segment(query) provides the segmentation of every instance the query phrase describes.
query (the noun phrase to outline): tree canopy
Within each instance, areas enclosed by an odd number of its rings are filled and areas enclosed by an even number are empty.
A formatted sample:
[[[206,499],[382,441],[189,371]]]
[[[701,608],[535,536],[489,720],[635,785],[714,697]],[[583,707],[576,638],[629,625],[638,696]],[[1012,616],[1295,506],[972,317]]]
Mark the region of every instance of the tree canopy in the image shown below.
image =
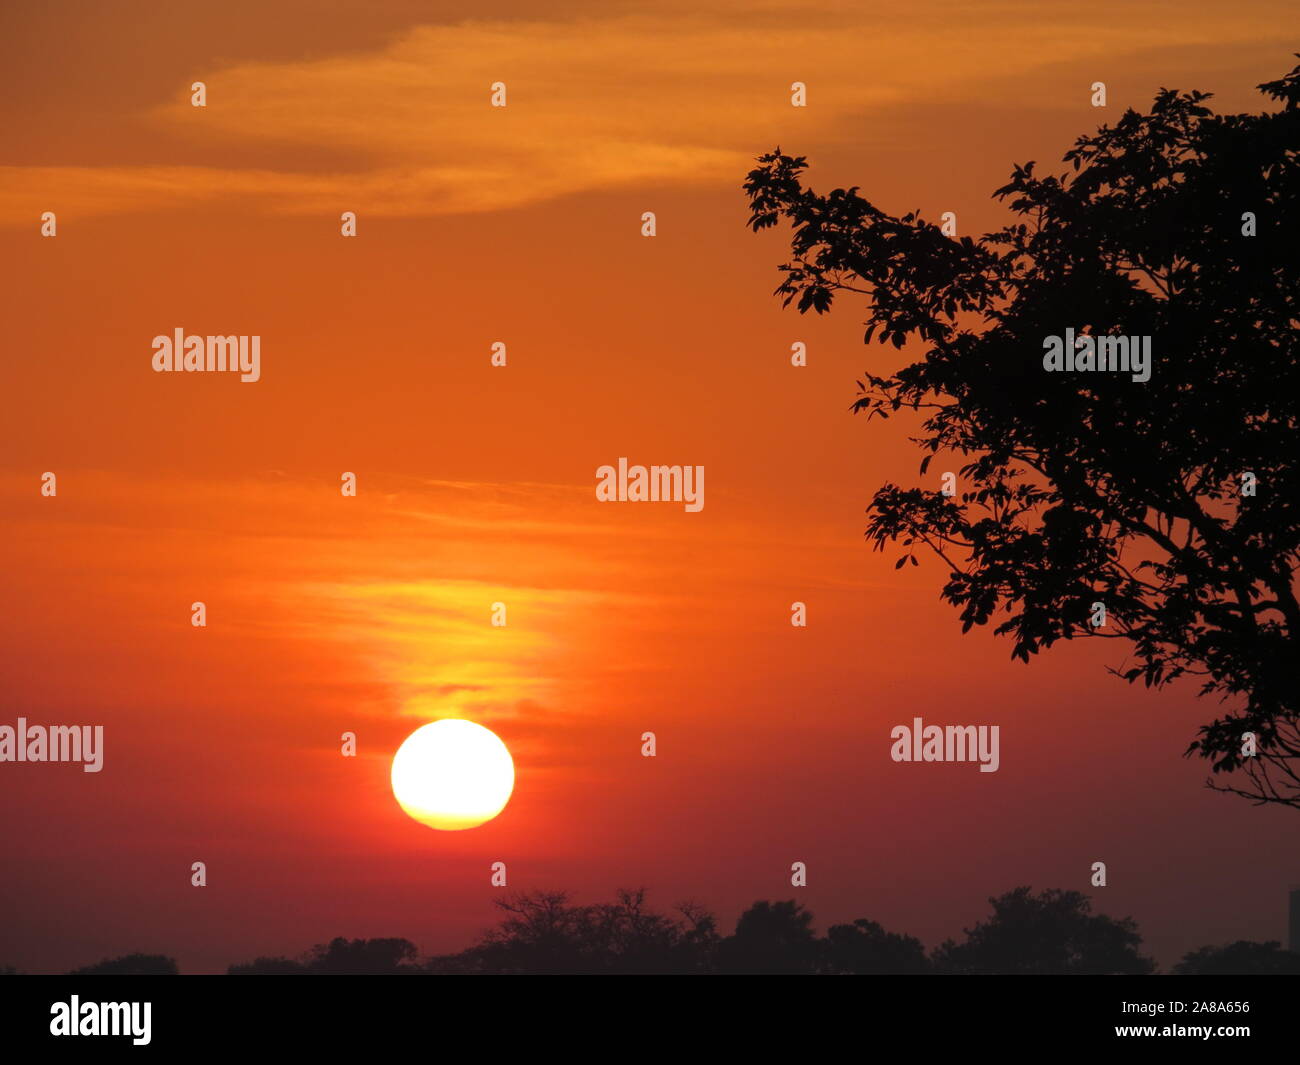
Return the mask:
[[[1155,963],[1138,953],[1142,941],[1135,923],[1129,918],[1117,920],[1104,915],[1092,915],[1090,900],[1079,892],[1049,889],[1034,896],[1029,887],[1021,887],[989,900],[994,910],[992,917],[967,930],[964,943],[946,942],[935,951],[934,965],[941,971],[962,974],[1147,974],[1155,971]]]
[[[796,900],[757,901],[740,914],[730,935],[719,934],[717,918],[699,903],[682,903],[668,913],[649,906],[644,889],[618,891],[612,903],[576,904],[563,891],[536,891],[500,897],[501,920],[460,953],[421,958],[415,945],[405,938],[348,939],[341,936],[315,946],[295,960],[271,956],[228,967],[231,975],[470,974],[875,974],[879,975],[1016,973],[1041,974],[1144,974],[1156,971],[1153,962],[1141,953],[1142,939],[1134,920],[1092,913],[1090,898],[1078,892],[1051,889],[1035,893],[1026,885],[989,899],[991,914],[966,930],[961,941],[947,940],[928,954],[921,941],[866,918],[833,925],[822,936],[817,933],[812,912]],[[1241,941],[1223,947],[1207,946],[1188,953],[1172,971],[1179,974],[1286,974],[1300,971],[1300,957],[1276,944]],[[109,959],[74,974],[175,974],[177,965],[171,957],[135,954]],[[0,965],[0,974],[16,970]]]
[[[808,160],[776,151],[761,156],[745,182],[755,232],[788,221],[793,249],[776,292],[801,312],[828,313],[839,296],[866,305],[865,343],[877,340],[912,357],[893,372],[866,373],[853,409],[872,419],[911,415],[924,478],[935,460],[959,477],[957,490],[884,483],[870,501],[866,536],[878,548],[901,546],[900,566],[925,550],[947,567],[942,597],[958,608],[964,630],[993,623],[1024,662],[1061,639],[1119,640],[1129,656],[1114,672],[1155,687],[1188,675],[1224,703],[1219,715],[1199,729],[1187,750],[1212,764],[1211,787],[1300,809],[1300,690],[1294,681],[1300,626],[1295,574],[1300,555],[1300,374],[1295,236],[1300,230],[1300,67],[1259,87],[1274,107],[1259,114],[1214,114],[1207,93],[1160,90],[1148,114],[1127,110],[1114,125],[1077,139],[1060,174],[1042,174],[1032,162],[1017,166],[996,194],[1017,220],[980,238],[950,236],[916,211],[894,216],[850,188],[819,195],[803,184]],[[1111,371],[1050,372],[1043,355],[1051,338],[1076,337],[1079,346],[1148,338],[1152,357],[1149,380]]]
[[[1173,969],[1175,975],[1241,975],[1245,974],[1300,975],[1300,955],[1282,948],[1278,941],[1261,942],[1237,941],[1221,947],[1207,946],[1187,954]]]

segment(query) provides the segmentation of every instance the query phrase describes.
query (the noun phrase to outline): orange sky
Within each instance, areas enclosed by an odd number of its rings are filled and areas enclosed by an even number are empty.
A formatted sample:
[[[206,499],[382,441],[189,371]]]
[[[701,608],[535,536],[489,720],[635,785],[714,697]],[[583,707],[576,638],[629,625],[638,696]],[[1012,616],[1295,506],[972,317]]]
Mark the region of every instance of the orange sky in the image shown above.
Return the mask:
[[[756,897],[790,897],[789,863],[806,860],[817,923],[866,916],[935,944],[983,915],[986,897],[1023,883],[1086,890],[1092,861],[1109,863],[1099,909],[1135,916],[1162,964],[1205,942],[1282,937],[1285,887],[1300,880],[1296,815],[1209,794],[1180,751],[1215,710],[1186,687],[1154,696],[1106,675],[1117,648],[1067,647],[1024,668],[985,632],[962,637],[935,563],[900,571],[862,542],[863,508],[879,483],[917,478],[905,426],[850,416],[859,373],[892,357],[860,345],[862,310],[845,301],[824,321],[801,318],[772,298],[786,235],[748,233],[741,184],[754,156],[775,146],[810,157],[815,188],[855,183],[885,209],[957,212],[962,232],[982,232],[1005,219],[989,196],[1019,160],[1056,161],[1076,136],[1168,86],[1214,91],[1220,109],[1259,108],[1252,86],[1290,68],[1287,3],[1042,5],[514,4],[374,3],[131,4],[34,6],[0,15],[0,241],[8,268],[0,485],[7,549],[0,573],[1,721],[104,724],[106,770],[3,764],[0,964],[53,971],[131,950],[173,953],[187,972],[304,948],[332,936],[407,935],[427,950],[459,949],[493,920],[489,864],[507,861],[511,888],[563,887],[586,902],[643,883],[662,906],[693,896],[731,919]],[[496,729],[517,759],[516,795],[499,819],[466,833],[435,833],[402,815],[388,789],[388,761],[401,738],[426,720],[464,715]],[[890,762],[889,729],[918,715],[936,723],[1002,725],[1001,770]],[[619,458],[706,466],[706,508],[597,504],[594,469]],[[262,336],[262,380],[151,372],[151,338],[175,329]],[[341,731],[358,732],[361,758],[339,757]],[[808,629],[788,625],[791,601],[809,603]],[[193,860],[208,862],[209,888],[188,886]],[[358,212],[358,238],[339,237],[342,210]],[[509,107],[487,106],[494,80],[508,83]],[[809,107],[788,106],[793,80],[808,83]],[[792,341],[808,343],[809,367],[789,367]],[[191,601],[207,602],[208,628],[189,626]],[[192,80],[207,82],[209,106],[188,105]],[[338,494],[343,470],[358,473],[358,498]],[[1094,80],[1107,82],[1109,107],[1088,106]],[[658,733],[659,757],[639,757],[644,730]],[[508,343],[508,368],[487,363],[494,340]],[[508,629],[487,624],[496,600],[509,605]],[[58,213],[58,238],[38,235],[45,210]],[[45,470],[58,473],[57,499],[38,495]],[[638,235],[645,210],[657,212],[658,236]]]

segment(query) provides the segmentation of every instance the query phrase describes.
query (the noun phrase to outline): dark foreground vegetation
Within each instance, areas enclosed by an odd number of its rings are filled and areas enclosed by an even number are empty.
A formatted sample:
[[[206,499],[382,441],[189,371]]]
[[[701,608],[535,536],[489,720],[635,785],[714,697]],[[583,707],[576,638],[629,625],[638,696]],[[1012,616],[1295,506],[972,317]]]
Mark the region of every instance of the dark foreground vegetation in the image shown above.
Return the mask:
[[[620,891],[612,903],[576,905],[563,892],[536,892],[499,899],[502,919],[473,945],[459,953],[421,958],[415,944],[405,938],[333,939],[296,958],[264,957],[229,967],[229,974],[938,974],[1152,974],[1158,968],[1144,953],[1136,922],[1092,913],[1089,897],[1073,891],[1047,890],[1036,894],[1024,886],[991,900],[992,914],[965,932],[962,941],[947,940],[929,952],[915,937],[888,931],[868,918],[831,926],[822,936],[813,931],[813,914],[796,901],[756,902],[741,915],[731,935],[720,934],[715,917],[700,905],[685,903],[666,913],[649,908],[643,891]],[[1300,955],[1281,949],[1280,944],[1240,941],[1222,946],[1206,946],[1187,954],[1171,971],[1178,975],[1300,974]],[[77,970],[72,975],[178,974],[177,962],[163,955],[131,954]]]

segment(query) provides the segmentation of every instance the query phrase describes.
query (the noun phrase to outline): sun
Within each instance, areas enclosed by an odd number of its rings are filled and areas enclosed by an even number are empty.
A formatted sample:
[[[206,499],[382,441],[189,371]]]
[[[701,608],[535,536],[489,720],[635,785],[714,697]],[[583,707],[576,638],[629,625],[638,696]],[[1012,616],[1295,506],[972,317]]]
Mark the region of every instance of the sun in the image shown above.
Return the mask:
[[[391,771],[392,792],[403,810],[412,818],[435,829],[451,831],[476,827],[496,817],[508,803],[514,787],[514,763],[506,746],[491,730],[467,720],[448,718],[423,725],[405,739],[394,756]]]

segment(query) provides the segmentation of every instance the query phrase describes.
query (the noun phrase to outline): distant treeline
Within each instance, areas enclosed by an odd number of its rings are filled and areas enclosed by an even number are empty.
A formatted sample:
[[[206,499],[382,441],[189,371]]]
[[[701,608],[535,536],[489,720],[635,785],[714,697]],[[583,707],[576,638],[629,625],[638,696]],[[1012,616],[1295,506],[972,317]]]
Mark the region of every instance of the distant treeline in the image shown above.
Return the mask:
[[[929,953],[917,938],[888,931],[867,918],[832,926],[821,937],[813,930],[813,914],[796,901],[757,902],[741,915],[732,934],[722,936],[710,911],[688,902],[665,914],[647,907],[644,890],[619,892],[613,903],[574,905],[563,892],[535,892],[498,899],[503,919],[472,946],[458,953],[421,958],[415,944],[405,938],[333,939],[297,958],[263,957],[229,967],[229,974],[956,974],[1152,974],[1158,967],[1141,952],[1142,942],[1135,921],[1091,913],[1088,897],[1075,891],[1047,890],[1036,894],[1024,886],[991,900],[992,914],[966,931],[963,941],[947,940]],[[1187,954],[1171,971],[1175,974],[1300,974],[1300,955],[1281,949],[1280,943],[1239,941],[1225,946],[1206,946]],[[174,959],[161,955],[132,954],[74,971],[73,975],[179,973]]]

